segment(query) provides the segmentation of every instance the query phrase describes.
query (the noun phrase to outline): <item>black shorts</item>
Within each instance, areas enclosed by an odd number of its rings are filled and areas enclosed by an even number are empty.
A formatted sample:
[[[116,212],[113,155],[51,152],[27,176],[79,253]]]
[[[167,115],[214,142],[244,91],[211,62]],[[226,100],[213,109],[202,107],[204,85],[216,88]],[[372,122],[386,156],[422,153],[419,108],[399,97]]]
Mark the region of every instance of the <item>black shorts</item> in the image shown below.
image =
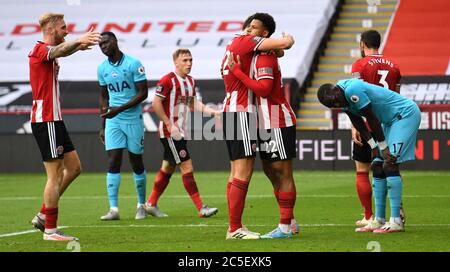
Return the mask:
[[[364,163],[371,163],[372,161],[372,153],[370,145],[364,140],[362,138],[361,142],[364,144],[361,146],[360,146],[353,142],[353,160]]]
[[[267,130],[259,130],[258,133],[259,152],[261,160],[276,161],[289,160],[296,157],[296,129],[294,125],[289,127],[281,128],[275,128]]]
[[[256,114],[245,112],[225,112],[222,117],[223,125],[224,138],[226,141],[230,161],[234,161],[234,160],[256,156],[257,144]]]
[[[42,159],[43,161],[47,161],[53,159],[63,159],[65,153],[75,150],[74,146],[68,134],[67,130],[63,121],[56,121],[52,122],[31,123],[32,132],[35,138],[41,153]]]
[[[161,143],[163,144],[164,150],[164,160],[168,161],[170,165],[174,166],[179,164],[190,159],[190,156],[186,146],[187,142],[185,139],[177,140],[176,140],[172,138],[160,138]]]

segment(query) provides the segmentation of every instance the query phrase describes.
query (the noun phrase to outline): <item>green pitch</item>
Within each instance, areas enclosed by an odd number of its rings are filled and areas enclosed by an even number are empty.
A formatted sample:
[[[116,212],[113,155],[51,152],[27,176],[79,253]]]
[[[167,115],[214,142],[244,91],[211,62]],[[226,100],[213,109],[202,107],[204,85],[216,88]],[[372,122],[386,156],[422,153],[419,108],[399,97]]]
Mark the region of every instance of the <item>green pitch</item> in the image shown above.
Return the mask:
[[[211,218],[198,218],[196,209],[184,190],[179,173],[175,174],[159,203],[160,209],[168,214],[168,218],[148,218],[140,221],[134,220],[136,205],[136,195],[131,174],[123,172],[119,201],[121,221],[101,222],[99,218],[108,211],[104,174],[83,173],[69,188],[60,203],[59,226],[66,226],[63,231],[80,238],[78,250],[83,251],[199,251],[203,252],[246,251],[256,252],[277,251],[371,251],[374,247],[384,251],[450,251],[450,172],[428,172],[404,171],[404,205],[407,217],[406,232],[390,234],[354,233],[354,222],[361,217],[361,210],[355,189],[353,172],[321,172],[297,171],[295,175],[298,196],[295,211],[296,219],[301,225],[300,234],[292,239],[282,240],[225,241],[228,219],[225,193],[227,172],[200,172],[195,175],[202,198],[208,205],[219,208],[219,213]],[[1,174],[0,179],[0,251],[69,251],[67,243],[43,241],[41,233],[33,230],[29,222],[40,207],[45,179],[44,174]],[[261,172],[256,172],[253,177],[249,190],[244,213],[243,222],[250,230],[265,233],[275,228],[279,221],[278,209],[270,183]],[[152,189],[154,172],[148,175],[147,194]]]

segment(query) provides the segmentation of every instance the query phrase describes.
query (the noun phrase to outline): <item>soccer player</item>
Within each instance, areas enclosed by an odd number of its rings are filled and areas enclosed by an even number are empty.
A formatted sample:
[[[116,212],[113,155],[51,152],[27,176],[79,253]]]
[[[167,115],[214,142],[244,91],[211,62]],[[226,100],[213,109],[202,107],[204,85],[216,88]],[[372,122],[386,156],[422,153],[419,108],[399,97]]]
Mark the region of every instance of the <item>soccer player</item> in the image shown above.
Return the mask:
[[[320,87],[317,94],[319,101],[324,105],[330,108],[342,108],[348,115],[353,125],[359,132],[362,138],[366,140],[371,148],[372,154],[373,187],[375,202],[375,219],[369,222],[365,227],[357,228],[356,232],[364,232],[387,233],[404,231],[404,224],[400,216],[400,210],[402,195],[402,178],[400,174],[400,163],[415,159],[415,147],[417,132],[420,124],[421,114],[419,109],[415,102],[385,88],[364,82],[357,79],[339,80],[337,85],[325,84]],[[390,220],[386,222],[385,210],[386,206],[386,193],[389,195],[391,214]],[[361,116],[365,117],[372,132],[371,136]]]
[[[43,33],[43,41],[38,41],[29,54],[30,79],[33,101],[31,115],[31,123],[32,131],[38,145],[47,175],[47,180],[44,192],[44,200],[40,212],[30,221],[34,227],[44,232],[43,240],[63,241],[78,240],[78,238],[66,235],[57,229],[58,207],[59,200],[69,185],[81,172],[81,164],[77,153],[72,143],[62,119],[60,95],[58,76],[59,69],[58,58],[68,56],[80,50],[87,50],[101,39],[99,33],[90,30],[74,41],[65,41],[65,37],[68,33],[63,14],[53,13],[44,13],[38,20]]]
[[[380,54],[379,49],[381,42],[381,35],[375,30],[367,30],[361,34],[360,45],[359,44],[362,58],[354,62],[352,66],[352,73],[353,77],[364,80],[366,82],[386,88],[399,93],[399,85],[401,77],[400,71],[398,65],[392,60]],[[372,202],[372,190],[369,177],[369,173],[371,160],[371,148],[364,139],[361,139],[359,132],[352,126],[353,152],[353,159],[355,160],[356,174],[356,184],[358,196],[364,211],[364,215],[363,219],[356,222],[357,226],[362,227],[366,225],[373,219]],[[404,217],[403,210],[401,208],[401,216]]]
[[[227,45],[225,54],[222,62],[221,71],[225,86],[226,96],[224,101],[223,116],[223,128],[229,156],[230,160],[230,174],[227,186],[227,195],[229,215],[229,227],[226,236],[227,239],[260,239],[259,233],[252,232],[243,226],[241,220],[245,204],[245,200],[249,184],[253,170],[257,144],[256,127],[256,110],[254,102],[254,94],[232,73],[230,73],[228,65],[228,56],[232,53],[240,56],[242,64],[242,72],[248,75],[251,71],[250,66],[257,50],[266,51],[277,49],[289,49],[294,43],[293,37],[289,34],[285,34],[282,38],[278,39],[264,38],[244,33],[236,37]],[[253,15],[252,24],[268,26],[275,26],[275,22],[272,16],[266,13],[257,13]]]
[[[110,210],[106,215],[102,216],[100,220],[119,220],[118,193],[121,180],[120,171],[124,149],[128,150],[129,158],[133,173],[138,199],[136,216],[137,220],[146,218],[146,213],[144,208],[146,193],[146,173],[143,163],[142,155],[144,150],[144,129],[141,102],[147,98],[148,94],[147,81],[144,67],[139,60],[123,53],[119,48],[115,34],[111,32],[102,32],[99,45],[102,51],[108,58],[98,66],[98,77],[101,93],[99,101],[102,120],[102,127],[100,131],[100,138],[108,154],[109,160],[109,167],[106,179]]]
[[[293,233],[298,234],[298,225],[295,221],[293,213],[296,197],[296,189],[293,177],[292,164],[292,160],[295,156],[295,128],[296,120],[295,115],[284,95],[281,72],[279,66],[277,56],[271,52],[259,52],[255,59],[255,64],[252,69],[254,79],[250,78],[242,72],[240,60],[239,56],[236,56],[238,61],[236,66],[233,54],[228,57],[228,65],[233,74],[255,93],[258,107],[258,119],[259,123],[258,138],[259,151],[265,173],[272,183],[280,211],[280,222],[277,228],[261,237],[262,238],[291,238]],[[275,30],[274,28],[270,29],[266,29],[262,25],[250,24],[250,27],[246,29],[248,34],[265,37],[269,37]]]
[[[176,71],[168,73],[157,84],[155,96],[153,102],[153,107],[160,120],[159,127],[159,136],[164,149],[163,161],[160,169],[155,178],[155,182],[151,193],[145,206],[147,213],[157,217],[167,217],[167,215],[161,211],[157,205],[158,200],[163,193],[169,183],[171,177],[178,165],[182,175],[183,184],[198,212],[199,217],[210,217],[218,212],[218,208],[210,207],[202,202],[193,173],[193,166],[187,146],[186,134],[190,132],[187,131],[187,115],[191,108],[209,115],[218,115],[221,113],[206,106],[196,98],[195,81],[189,74],[192,68],[193,60],[191,52],[187,49],[180,49],[176,50],[173,54],[173,59]]]

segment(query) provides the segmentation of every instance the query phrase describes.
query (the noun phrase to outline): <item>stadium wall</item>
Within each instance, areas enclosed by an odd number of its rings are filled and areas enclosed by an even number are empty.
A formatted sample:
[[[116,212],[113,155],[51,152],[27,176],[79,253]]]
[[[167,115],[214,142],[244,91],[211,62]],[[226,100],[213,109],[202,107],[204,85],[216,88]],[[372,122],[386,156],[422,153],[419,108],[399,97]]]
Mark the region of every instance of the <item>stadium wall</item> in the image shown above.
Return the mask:
[[[350,130],[337,130],[333,131],[297,131],[297,157],[294,161],[294,170],[352,170],[354,166],[351,156],[351,141]],[[27,172],[43,172],[43,168],[38,148],[32,135],[2,134],[0,138],[0,172],[4,173]],[[450,158],[450,135],[447,130],[420,130],[416,148],[416,161],[406,163],[403,167],[404,169],[431,170],[449,170],[448,158]],[[188,145],[189,151],[193,160],[195,169],[199,171],[229,171],[229,162],[225,142],[220,140],[213,141],[199,140],[191,140]],[[104,172],[107,168],[107,156],[99,140],[97,133],[73,133],[71,137],[77,149],[82,163],[83,170],[87,172]],[[160,168],[163,150],[156,133],[145,133],[145,145],[144,162],[147,169],[152,172]],[[125,154],[122,171],[131,171]],[[256,163],[256,169],[261,170],[259,158]]]

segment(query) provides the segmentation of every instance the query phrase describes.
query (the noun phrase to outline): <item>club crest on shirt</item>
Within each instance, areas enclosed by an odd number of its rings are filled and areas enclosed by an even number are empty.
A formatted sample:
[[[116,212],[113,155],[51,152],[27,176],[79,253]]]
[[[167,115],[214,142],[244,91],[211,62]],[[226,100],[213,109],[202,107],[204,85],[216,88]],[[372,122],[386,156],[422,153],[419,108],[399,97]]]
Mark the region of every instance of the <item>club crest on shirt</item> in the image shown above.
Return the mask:
[[[116,71],[112,71],[111,74],[112,77],[115,78],[119,75],[118,74]]]
[[[353,103],[357,103],[359,101],[359,97],[356,95],[352,95],[350,98]]]

